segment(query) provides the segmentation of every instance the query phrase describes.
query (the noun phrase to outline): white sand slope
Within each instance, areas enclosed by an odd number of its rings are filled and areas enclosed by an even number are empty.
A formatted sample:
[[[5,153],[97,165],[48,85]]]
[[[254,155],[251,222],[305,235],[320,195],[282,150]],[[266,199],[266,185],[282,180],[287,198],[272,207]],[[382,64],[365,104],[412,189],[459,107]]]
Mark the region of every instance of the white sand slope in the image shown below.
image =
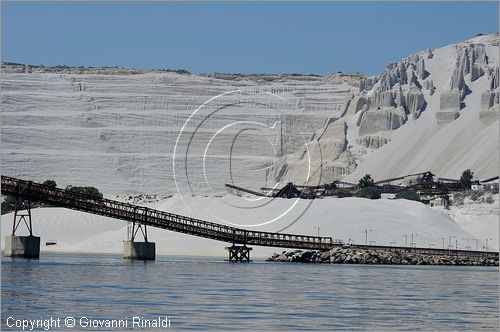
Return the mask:
[[[484,121],[483,115],[484,109],[481,100],[483,93],[490,89],[492,77],[485,74],[473,80],[472,74],[465,75],[463,81],[470,91],[463,100],[463,108],[458,111],[459,117],[455,120],[448,123],[438,123],[436,114],[442,110],[441,95],[449,91],[451,78],[457,62],[465,47],[472,44],[484,46],[490,68],[498,68],[498,35],[478,36],[465,42],[433,50],[433,57],[425,60],[426,70],[429,74],[427,80],[432,79],[436,92],[432,94],[424,94],[427,104],[426,109],[418,119],[409,121],[403,126],[394,132],[389,143],[367,156],[354,173],[348,176],[347,180],[354,181],[368,173],[378,179],[430,170],[439,176],[457,178],[464,169],[471,168],[478,178],[482,179],[499,175],[499,136],[498,107],[489,113],[496,114],[496,120]]]
[[[375,201],[357,198],[326,198],[317,200],[299,200],[296,206],[282,218],[276,222],[263,226],[247,228],[271,231],[276,231],[293,222],[299,215],[304,214],[284,232],[288,233],[316,235],[319,226],[321,236],[331,236],[345,240],[351,239],[357,243],[364,243],[365,237],[363,230],[369,229],[367,240],[386,245],[393,241],[400,245],[404,245],[404,234],[408,234],[408,243],[412,234],[418,234],[415,238],[416,246],[428,246],[432,242],[437,248],[443,244],[439,237],[445,237],[448,243],[448,236],[455,236],[459,241],[459,246],[463,248],[466,244],[461,240],[474,237],[462,228],[451,218],[420,203],[403,200],[379,200]],[[126,222],[59,208],[39,208],[33,210],[35,234],[42,237],[42,251],[101,252],[120,253],[122,249],[122,242],[126,237]],[[276,199],[270,203],[268,198],[269,207],[261,208],[249,208],[255,204],[235,196],[186,198],[187,207],[178,196],[178,195],[150,206],[169,211],[217,222],[219,217],[238,223],[258,224],[269,218],[269,208],[278,213],[288,209],[294,200]],[[225,255],[225,243],[158,229],[149,228],[149,240],[157,243],[157,254],[180,255],[217,256],[221,257]],[[2,215],[1,226],[3,248],[4,236],[10,233],[13,214]],[[253,257],[262,257],[283,249],[254,247]],[[46,240],[56,240],[58,245],[48,247],[44,246]],[[241,206],[232,209],[228,204]]]
[[[340,179],[353,183],[366,174],[371,174],[374,179],[378,180],[430,170],[439,177],[456,178],[467,168],[471,169],[480,180],[499,175],[499,121],[500,117],[498,80],[499,74],[498,64],[499,44],[498,35],[485,35],[437,49],[418,52],[388,66],[384,73],[361,81],[360,92],[353,95],[346,105],[342,116],[325,124],[323,133],[309,143],[308,150],[316,153],[311,164],[314,169],[321,167],[321,172],[314,172],[309,181],[327,183]],[[301,147],[295,154],[284,156],[275,164],[269,186],[275,182],[303,184],[308,177],[310,163],[305,147]],[[315,145],[322,146],[321,154],[316,152]]]
[[[470,202],[467,204],[459,206],[451,206],[450,210],[445,210],[441,207],[435,208],[447,214],[455,220],[460,227],[471,234],[476,238],[484,240],[489,238],[488,247],[497,249],[499,246],[499,206],[498,195],[496,195],[494,204],[480,203],[474,203]],[[476,243],[472,241],[470,243],[472,249],[476,249]],[[482,250],[482,246],[478,246],[478,250]]]

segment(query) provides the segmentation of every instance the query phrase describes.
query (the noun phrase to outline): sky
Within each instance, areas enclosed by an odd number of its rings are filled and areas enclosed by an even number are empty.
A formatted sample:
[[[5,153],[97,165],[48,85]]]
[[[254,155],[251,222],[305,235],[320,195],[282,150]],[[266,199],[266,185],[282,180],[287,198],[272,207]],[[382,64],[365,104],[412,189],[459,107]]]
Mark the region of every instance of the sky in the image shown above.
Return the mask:
[[[326,75],[337,71],[360,72],[371,75],[381,72],[389,62],[396,61],[416,51],[443,46],[473,37],[477,33],[498,32],[498,2],[317,2],[313,3],[291,2],[220,2],[216,3],[198,2],[181,3],[177,2],[12,2],[2,1],[1,16],[1,60],[29,64],[84,66],[115,66],[146,69],[185,69],[193,73],[221,72],[240,73],[297,73]]]

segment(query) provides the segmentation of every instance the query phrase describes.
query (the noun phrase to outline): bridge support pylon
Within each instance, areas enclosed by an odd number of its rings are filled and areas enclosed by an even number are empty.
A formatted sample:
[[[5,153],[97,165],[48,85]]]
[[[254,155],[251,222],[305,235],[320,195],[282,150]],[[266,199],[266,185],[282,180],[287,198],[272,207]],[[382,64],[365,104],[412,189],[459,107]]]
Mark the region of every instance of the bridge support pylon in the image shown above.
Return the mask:
[[[33,236],[32,220],[31,215],[31,201],[20,198],[16,198],[14,214],[13,226],[11,235],[5,237],[5,243],[4,256],[7,257],[32,258],[38,259],[40,254],[40,237]],[[24,224],[27,228],[29,232],[29,236],[15,236],[16,231],[21,224]]]
[[[149,242],[147,238],[147,232],[146,225],[138,224],[133,222],[128,224],[127,229],[127,241],[123,241],[123,256],[125,259],[140,260],[155,260],[155,242]],[[140,230],[144,238],[144,242],[136,242],[135,238],[139,230]]]
[[[250,252],[252,249],[251,247],[247,247],[244,243],[244,245],[237,245],[233,244],[231,247],[227,247],[224,249],[228,250],[229,259],[229,262],[250,262]]]

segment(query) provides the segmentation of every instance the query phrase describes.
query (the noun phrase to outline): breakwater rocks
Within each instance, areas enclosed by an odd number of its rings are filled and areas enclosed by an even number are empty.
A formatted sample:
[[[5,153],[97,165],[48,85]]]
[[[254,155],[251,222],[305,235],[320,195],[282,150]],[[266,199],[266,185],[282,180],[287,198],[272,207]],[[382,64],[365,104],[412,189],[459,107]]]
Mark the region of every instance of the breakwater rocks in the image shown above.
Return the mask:
[[[498,257],[473,256],[425,254],[412,252],[351,248],[342,248],[338,247],[328,251],[304,251],[300,250],[288,251],[284,251],[280,254],[276,253],[267,259],[267,261],[286,262],[321,263],[350,264],[383,264],[406,265],[458,265],[481,266],[498,266],[499,262]]]

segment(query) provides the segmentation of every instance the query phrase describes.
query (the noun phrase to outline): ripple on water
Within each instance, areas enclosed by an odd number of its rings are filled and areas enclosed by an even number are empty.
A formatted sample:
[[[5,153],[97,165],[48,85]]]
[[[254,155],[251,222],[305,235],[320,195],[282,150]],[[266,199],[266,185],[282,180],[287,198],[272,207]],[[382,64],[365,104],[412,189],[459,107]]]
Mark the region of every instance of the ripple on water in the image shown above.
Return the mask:
[[[40,260],[15,260],[4,258],[2,262],[2,317],[33,318],[50,315],[117,319],[135,316],[153,318],[159,315],[170,315],[173,327],[197,329],[218,329],[222,326],[231,329],[367,329],[384,330],[389,329],[474,330],[478,329],[499,330],[498,268],[479,267],[326,265],[265,263],[258,261],[251,264],[230,264],[212,259],[168,257],[160,257],[154,262],[129,262],[118,256],[55,254],[44,253]]]

